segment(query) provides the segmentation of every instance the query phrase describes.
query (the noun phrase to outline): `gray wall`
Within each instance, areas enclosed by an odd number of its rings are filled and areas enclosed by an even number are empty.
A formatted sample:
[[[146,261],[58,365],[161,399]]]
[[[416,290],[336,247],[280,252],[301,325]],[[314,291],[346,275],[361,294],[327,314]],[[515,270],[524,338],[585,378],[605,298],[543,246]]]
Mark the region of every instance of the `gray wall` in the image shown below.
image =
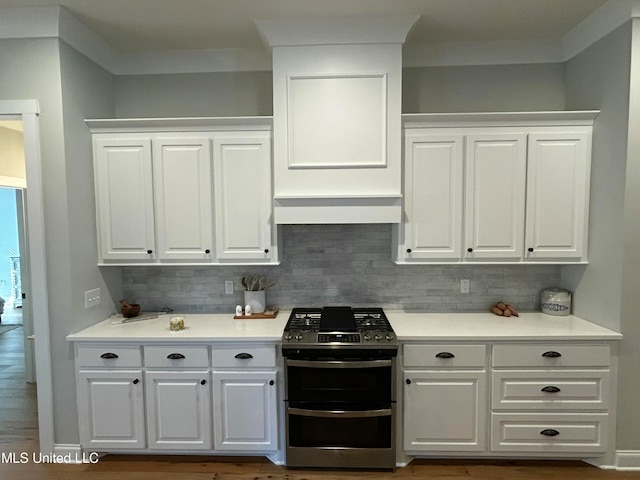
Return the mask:
[[[640,262],[637,251],[639,221],[638,150],[637,135],[629,135],[639,127],[637,113],[633,116],[636,124],[630,124],[630,90],[637,96],[640,79],[638,73],[631,77],[631,59],[632,23],[629,22],[572,59],[566,64],[567,90],[567,108],[572,109],[600,109],[594,130],[590,214],[589,263],[586,267],[562,267],[563,284],[574,292],[575,314],[622,332],[625,338],[621,341],[617,433],[617,449],[640,450],[640,419],[637,414],[637,399],[640,394],[640,378],[637,374],[637,367],[640,363],[640,323],[637,316],[638,274]],[[636,49],[634,57],[640,56],[640,50]],[[635,110],[640,109],[636,98]]]
[[[117,299],[121,294],[121,275],[118,271],[97,268],[97,249],[91,137],[84,118],[101,118],[113,116],[114,93],[113,76],[65,44],[60,42],[60,63],[63,119],[64,129],[64,167],[60,173],[64,175],[65,188],[57,193],[67,201],[66,223],[59,226],[64,228],[66,239],[65,259],[68,278],[65,306],[52,317],[51,328],[54,400],[55,443],[79,443],[77,420],[75,381],[72,344],[65,341],[65,336],[102,320],[111,314],[113,302],[112,295]],[[90,309],[84,309],[84,291],[94,288],[101,288],[103,304]]]
[[[117,118],[156,117],[225,116],[248,116],[257,115],[272,116],[272,72],[248,72],[123,76],[116,77],[116,94],[115,113]]]
[[[131,267],[123,269],[124,293],[128,300],[141,303],[143,308],[151,311],[167,307],[186,312],[211,311],[232,313],[235,305],[244,303],[239,279],[248,274],[264,274],[277,285],[267,290],[267,303],[285,308],[296,306],[351,305],[378,305],[383,307],[438,312],[473,311],[487,311],[492,303],[503,299],[521,310],[539,310],[540,289],[559,285],[561,267],[540,265],[488,266],[441,266],[395,265],[391,260],[391,225],[372,224],[368,225],[283,225],[283,261],[280,266],[248,267]],[[234,295],[224,295],[224,280],[233,280],[236,290]],[[470,294],[460,294],[460,282],[462,278],[470,279]]]
[[[403,113],[481,111],[497,111],[560,110],[564,108],[564,72],[562,64],[540,64],[536,65],[513,65],[495,66],[403,68]],[[116,117],[154,117],[272,115],[272,72],[239,72],[235,73],[217,73],[121,76],[116,78]]]
[[[561,63],[549,64],[477,66],[408,68],[403,69],[403,113],[462,112],[495,111],[531,111],[560,110],[564,109],[564,68]]]
[[[566,66],[567,90],[566,101],[568,109],[601,109],[594,128],[592,162],[589,237],[589,265],[585,267],[563,267],[563,280],[568,288],[574,292],[574,311],[578,315],[616,330],[620,330],[620,319],[623,254],[622,247],[623,215],[627,153],[626,145],[627,141],[631,28],[628,23],[570,60]]]

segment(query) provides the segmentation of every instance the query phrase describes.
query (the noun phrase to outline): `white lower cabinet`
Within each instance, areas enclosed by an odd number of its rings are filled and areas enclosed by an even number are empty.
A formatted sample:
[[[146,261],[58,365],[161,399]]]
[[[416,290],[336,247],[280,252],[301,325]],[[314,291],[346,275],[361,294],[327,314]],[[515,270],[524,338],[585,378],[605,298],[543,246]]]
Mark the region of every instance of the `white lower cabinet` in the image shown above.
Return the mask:
[[[149,442],[149,449],[163,449],[210,450],[212,445],[211,438],[211,402],[208,370],[200,371],[153,371],[145,373],[146,399],[146,408]]]
[[[272,451],[277,450],[277,409],[276,404],[277,394],[275,385],[276,371],[270,372],[214,372],[213,377],[214,405],[213,413],[214,417],[214,446],[216,450],[257,451]]]
[[[491,450],[497,452],[539,453],[556,456],[575,453],[585,455],[606,452],[609,438],[609,411],[612,407],[610,379],[611,354],[609,345],[569,344],[565,343],[515,344],[493,345],[492,359]]]
[[[455,456],[473,455],[490,456],[591,457],[606,454],[612,441],[614,427],[610,420],[615,407],[615,368],[611,344],[592,342],[558,342],[536,343],[524,342],[477,344],[430,344],[408,343],[402,346],[403,449],[406,455],[433,455],[438,453]]]
[[[144,395],[142,370],[117,370],[109,371],[79,370],[78,375],[78,397],[80,440],[83,447],[94,450],[117,449],[137,449],[146,447],[145,437]]]
[[[491,450],[497,452],[539,453],[554,456],[565,453],[576,453],[584,455],[596,453],[602,453],[606,451],[609,415],[605,413],[491,413]]]
[[[404,425],[404,449],[408,451],[424,451],[428,452],[439,451],[483,451],[485,447],[487,409],[486,402],[486,372],[432,371],[405,371]]]
[[[405,345],[403,351],[404,399],[403,440],[405,452],[475,452],[484,451],[486,446],[487,396],[486,346],[482,345]]]
[[[214,449],[224,451],[259,452],[273,452],[278,449],[277,366],[275,345],[266,345],[239,344],[235,345],[214,345],[212,349],[213,383]]]
[[[255,343],[210,345],[182,343],[142,345],[103,342],[99,344],[76,344],[77,392],[81,447],[92,451],[107,452],[137,452],[154,451],[208,453],[227,452],[259,454],[272,454],[278,450],[278,386],[276,344]]]

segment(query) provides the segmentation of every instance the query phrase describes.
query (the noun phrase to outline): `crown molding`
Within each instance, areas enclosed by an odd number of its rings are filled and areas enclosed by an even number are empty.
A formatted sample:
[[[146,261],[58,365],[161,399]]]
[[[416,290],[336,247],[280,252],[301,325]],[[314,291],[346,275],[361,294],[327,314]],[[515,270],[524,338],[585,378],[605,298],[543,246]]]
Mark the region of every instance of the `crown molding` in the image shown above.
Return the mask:
[[[79,21],[63,6],[47,7],[0,7],[0,39],[57,38],[83,54],[114,75],[136,75],[258,71],[268,71],[272,69],[271,52],[266,49],[222,49],[158,52],[135,54],[122,54],[115,51],[100,37]],[[403,67],[463,66],[523,64],[544,63],[564,63],[633,18],[640,18],[640,0],[610,0],[599,9],[559,40],[493,42],[452,42],[423,45],[405,45],[403,49]],[[395,31],[411,28],[411,18],[398,17],[401,21],[396,22]],[[264,38],[262,30],[273,29],[275,21],[256,21],[257,26]],[[375,24],[371,17],[363,16],[361,21],[370,26]],[[289,42],[276,33],[279,40],[273,40],[279,44]],[[348,29],[342,28],[342,34],[348,36]],[[336,28],[347,23],[337,24]]]

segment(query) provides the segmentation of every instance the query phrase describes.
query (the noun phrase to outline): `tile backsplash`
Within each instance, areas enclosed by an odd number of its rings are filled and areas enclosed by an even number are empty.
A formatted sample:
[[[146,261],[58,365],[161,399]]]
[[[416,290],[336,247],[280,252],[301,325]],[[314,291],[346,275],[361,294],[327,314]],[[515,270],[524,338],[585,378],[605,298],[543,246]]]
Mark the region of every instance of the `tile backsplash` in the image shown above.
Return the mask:
[[[123,294],[128,301],[140,303],[147,312],[169,307],[182,312],[233,312],[236,304],[243,304],[243,292],[240,282],[242,277],[249,274],[265,275],[276,284],[266,291],[267,304],[288,308],[297,306],[350,305],[356,306],[375,305],[390,309],[403,309],[436,312],[486,311],[493,302],[506,300],[520,310],[540,310],[540,289],[559,285],[561,267],[553,265],[396,265],[391,260],[391,226],[384,224],[365,224],[361,225],[284,225],[280,266],[184,266],[123,267]],[[470,279],[470,294],[460,294],[460,279]],[[224,280],[234,280],[234,292],[231,296],[224,293]]]

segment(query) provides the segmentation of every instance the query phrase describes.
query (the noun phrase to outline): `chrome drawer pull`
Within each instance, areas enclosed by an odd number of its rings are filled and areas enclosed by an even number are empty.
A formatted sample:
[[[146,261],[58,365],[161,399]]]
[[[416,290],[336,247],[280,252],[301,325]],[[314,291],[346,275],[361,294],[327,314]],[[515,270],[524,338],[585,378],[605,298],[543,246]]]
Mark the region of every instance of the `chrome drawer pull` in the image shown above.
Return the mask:
[[[449,352],[441,352],[437,354],[436,353],[435,357],[440,358],[447,359],[454,358],[455,356],[455,355]]]
[[[181,359],[185,359],[186,358],[183,354],[177,353],[172,353],[168,355],[167,358],[173,360]]]
[[[239,353],[234,357],[237,359],[250,359],[254,356],[248,353]]]
[[[554,429],[546,429],[542,431],[541,430],[540,434],[546,436],[552,437],[556,436],[560,434],[560,432]]]
[[[104,352],[101,356],[100,354],[100,358],[105,359],[115,359],[119,358],[117,354],[109,352],[105,353]]]
[[[553,351],[547,351],[542,354],[542,357],[551,358],[557,358],[562,356],[559,352]]]
[[[557,393],[561,391],[561,389],[555,386],[546,386],[541,389],[542,392],[551,393]]]

